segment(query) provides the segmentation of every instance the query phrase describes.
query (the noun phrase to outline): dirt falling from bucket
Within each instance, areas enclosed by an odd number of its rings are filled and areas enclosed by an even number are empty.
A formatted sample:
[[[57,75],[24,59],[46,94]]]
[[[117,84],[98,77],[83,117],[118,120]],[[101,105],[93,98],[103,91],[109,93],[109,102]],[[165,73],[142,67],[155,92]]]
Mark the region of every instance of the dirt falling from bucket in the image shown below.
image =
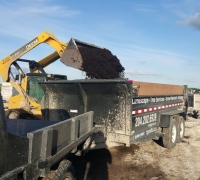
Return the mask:
[[[79,50],[81,54],[83,59],[83,62],[82,67],[84,72],[85,70],[87,78],[104,79],[110,79],[123,78],[124,76],[124,68],[121,64],[118,58],[112,54],[109,50],[105,49],[93,48],[80,47]]]

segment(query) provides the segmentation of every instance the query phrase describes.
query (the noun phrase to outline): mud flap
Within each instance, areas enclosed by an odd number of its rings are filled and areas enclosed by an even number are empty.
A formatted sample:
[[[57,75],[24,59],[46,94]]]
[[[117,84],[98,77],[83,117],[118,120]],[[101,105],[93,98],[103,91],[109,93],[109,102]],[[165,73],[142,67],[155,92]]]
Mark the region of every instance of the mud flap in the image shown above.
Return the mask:
[[[61,121],[67,118],[66,117],[70,118],[84,113],[90,111],[94,111],[94,117],[93,117],[95,126],[102,132],[100,137],[95,138],[95,143],[104,143],[105,139],[109,140],[108,139],[108,135],[109,133],[111,138],[115,138],[110,141],[120,141],[118,142],[126,141],[116,135],[127,135],[129,139],[132,124],[131,126],[132,113],[131,115],[132,96],[132,92],[131,85],[128,84],[126,80],[77,80],[73,81],[64,81],[44,82],[40,83],[45,93],[44,100],[42,106],[42,111],[43,115],[46,120],[56,120]]]

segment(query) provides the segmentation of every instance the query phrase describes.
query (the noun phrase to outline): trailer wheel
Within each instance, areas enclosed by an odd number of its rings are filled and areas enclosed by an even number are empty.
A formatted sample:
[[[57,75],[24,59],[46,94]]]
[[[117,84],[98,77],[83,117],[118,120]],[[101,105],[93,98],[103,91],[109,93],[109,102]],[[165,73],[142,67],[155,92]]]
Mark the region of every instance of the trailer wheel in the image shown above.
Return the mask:
[[[176,119],[171,119],[170,124],[171,125],[167,128],[163,128],[163,132],[164,134],[163,139],[162,137],[164,147],[170,149],[174,148],[176,144],[177,140],[177,124],[175,120]]]
[[[55,173],[54,180],[76,180],[75,173],[74,169],[71,162],[65,159],[60,162],[62,163],[60,163],[58,168]]]
[[[185,121],[182,116],[179,116],[178,120],[177,121],[177,133],[178,131],[177,136],[177,142],[182,142],[184,137],[185,129]]]

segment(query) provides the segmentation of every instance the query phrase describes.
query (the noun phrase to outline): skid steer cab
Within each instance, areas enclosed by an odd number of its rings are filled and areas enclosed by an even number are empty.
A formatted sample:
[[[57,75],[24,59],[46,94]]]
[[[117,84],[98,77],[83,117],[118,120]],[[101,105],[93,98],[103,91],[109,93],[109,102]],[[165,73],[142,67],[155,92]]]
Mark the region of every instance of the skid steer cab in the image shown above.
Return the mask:
[[[41,82],[47,81],[62,80],[67,80],[67,76],[65,75],[53,74],[47,74],[41,66],[36,62],[32,60],[18,59],[12,64],[10,69],[9,70],[10,76],[8,84],[4,82],[2,85],[2,90],[1,90],[4,100],[7,105],[6,112],[6,117],[12,119],[16,119],[20,118],[25,119],[43,119],[40,108],[40,103],[44,94],[43,90],[40,87],[38,83]],[[26,73],[21,67],[22,64],[26,64],[30,71],[30,72]]]

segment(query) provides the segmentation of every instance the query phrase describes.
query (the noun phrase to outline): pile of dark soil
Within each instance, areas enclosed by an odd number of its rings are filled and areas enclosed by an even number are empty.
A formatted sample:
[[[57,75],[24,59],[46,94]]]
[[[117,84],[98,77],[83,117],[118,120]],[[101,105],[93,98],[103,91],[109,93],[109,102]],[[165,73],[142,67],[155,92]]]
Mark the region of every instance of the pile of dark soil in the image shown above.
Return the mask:
[[[94,48],[80,47],[79,46],[79,50],[81,54],[83,59],[83,62],[82,67],[84,72],[85,70],[87,78],[104,79],[110,79],[123,78],[124,76],[124,68],[121,64],[118,58],[112,54],[109,50],[105,49]]]

